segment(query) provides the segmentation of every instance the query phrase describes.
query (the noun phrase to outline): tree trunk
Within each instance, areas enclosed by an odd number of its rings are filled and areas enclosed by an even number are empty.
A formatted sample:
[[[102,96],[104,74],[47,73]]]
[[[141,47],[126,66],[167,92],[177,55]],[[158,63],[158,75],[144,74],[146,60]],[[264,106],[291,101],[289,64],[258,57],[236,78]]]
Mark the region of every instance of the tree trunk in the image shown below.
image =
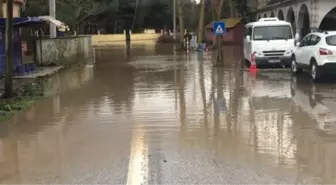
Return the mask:
[[[10,98],[13,97],[13,84],[12,80],[13,60],[13,28],[12,24],[13,14],[13,0],[7,0],[6,7],[6,12],[7,16],[6,21],[5,36],[6,46],[5,50],[6,56],[6,64],[5,83],[5,96],[6,98]]]
[[[3,2],[4,1],[0,0],[0,17],[3,18]]]
[[[199,44],[203,41],[204,31],[204,18],[205,4],[205,0],[201,0],[200,3],[201,3],[200,12],[199,22],[198,31],[198,45],[201,45]]]
[[[183,48],[184,45],[184,24],[183,9],[183,3],[182,1],[184,0],[177,0],[178,10],[179,21],[180,33],[180,43]]]
[[[221,18],[221,13],[224,2],[224,0],[216,0],[216,3],[213,3],[212,5],[213,15],[212,13],[213,17],[213,21],[219,21]],[[213,48],[215,48],[217,43],[217,39],[213,39]],[[219,3],[217,2],[220,1]]]

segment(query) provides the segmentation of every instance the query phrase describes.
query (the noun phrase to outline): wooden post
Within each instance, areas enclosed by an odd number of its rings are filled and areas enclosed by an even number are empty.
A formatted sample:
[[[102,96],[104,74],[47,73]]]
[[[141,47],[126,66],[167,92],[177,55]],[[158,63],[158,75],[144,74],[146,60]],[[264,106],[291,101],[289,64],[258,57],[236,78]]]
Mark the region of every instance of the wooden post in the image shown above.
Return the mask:
[[[217,35],[216,37],[217,49],[217,56],[216,65],[220,65],[224,64],[223,62],[223,58],[221,48],[221,36]]]
[[[7,11],[6,15],[7,15],[6,21],[5,36],[6,46],[5,50],[6,56],[6,65],[5,84],[5,97],[8,98],[12,97],[13,95],[12,73],[13,67],[12,68],[13,55],[13,27],[12,23],[13,19],[13,0],[7,0],[6,3]]]

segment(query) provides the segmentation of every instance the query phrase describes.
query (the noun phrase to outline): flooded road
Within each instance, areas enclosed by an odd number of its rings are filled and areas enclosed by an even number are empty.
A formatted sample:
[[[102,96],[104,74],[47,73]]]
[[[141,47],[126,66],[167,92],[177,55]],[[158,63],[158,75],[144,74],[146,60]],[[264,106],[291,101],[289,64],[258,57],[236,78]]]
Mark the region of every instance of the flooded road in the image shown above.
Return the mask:
[[[96,64],[75,68],[55,75],[45,82],[47,96],[38,102],[28,110],[17,115],[7,122],[0,124],[0,184],[31,184],[72,183],[99,184],[187,184],[262,183],[282,184],[286,183],[307,184],[328,184],[336,183],[336,100],[336,84],[311,85],[304,77],[292,78],[289,73],[263,72],[255,77],[246,72],[237,69],[242,55],[240,48],[226,48],[225,53],[227,66],[223,68],[213,68],[211,61],[211,53],[193,53],[189,55],[174,52],[172,45],[134,45],[128,52],[123,46],[96,49]]]

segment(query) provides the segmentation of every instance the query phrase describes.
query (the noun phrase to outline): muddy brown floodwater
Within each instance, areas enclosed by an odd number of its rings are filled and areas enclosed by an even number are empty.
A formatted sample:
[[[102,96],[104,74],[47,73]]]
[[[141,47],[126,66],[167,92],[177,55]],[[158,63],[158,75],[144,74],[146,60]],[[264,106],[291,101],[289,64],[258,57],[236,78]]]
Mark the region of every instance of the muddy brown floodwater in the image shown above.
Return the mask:
[[[95,184],[99,183],[122,184],[212,184],[236,183],[281,184],[287,183],[308,184],[326,184],[336,183],[336,108],[336,84],[313,85],[306,81],[304,77],[292,78],[287,72],[261,72],[256,77],[236,69],[243,54],[240,47],[224,47],[226,67],[218,68],[212,67],[210,52],[185,54],[174,52],[172,45],[158,45],[152,43],[134,44],[128,52],[123,45],[97,48],[95,65],[88,65],[60,73],[46,81],[47,96],[28,110],[17,115],[7,122],[0,124],[0,184],[25,184],[76,183]]]

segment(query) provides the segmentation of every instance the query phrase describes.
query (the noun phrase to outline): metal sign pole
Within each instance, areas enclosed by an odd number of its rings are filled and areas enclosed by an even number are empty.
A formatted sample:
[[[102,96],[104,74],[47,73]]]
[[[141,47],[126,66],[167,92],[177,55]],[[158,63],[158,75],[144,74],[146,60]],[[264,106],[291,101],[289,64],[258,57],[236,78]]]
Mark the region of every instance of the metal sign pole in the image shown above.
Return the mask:
[[[216,62],[215,64],[217,65],[224,64],[223,59],[223,57],[221,47],[221,36],[225,34],[226,30],[226,27],[224,22],[215,22],[213,27],[214,31],[214,33],[213,33],[216,37],[217,51]]]
[[[221,49],[221,40],[219,35],[216,36],[217,44],[217,60],[216,64],[219,65],[219,64],[223,64],[222,54]]]

